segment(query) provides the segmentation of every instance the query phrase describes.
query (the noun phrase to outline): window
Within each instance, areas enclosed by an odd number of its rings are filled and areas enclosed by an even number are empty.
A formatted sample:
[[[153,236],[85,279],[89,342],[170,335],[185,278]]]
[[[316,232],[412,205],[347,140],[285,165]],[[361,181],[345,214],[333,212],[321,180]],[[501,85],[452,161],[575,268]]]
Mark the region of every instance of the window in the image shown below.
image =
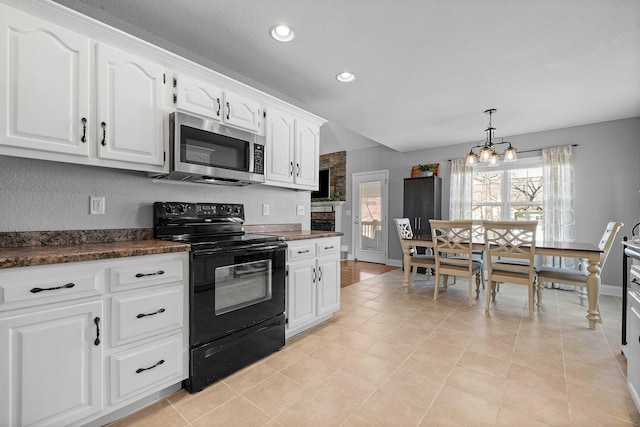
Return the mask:
[[[538,220],[538,234],[542,236],[543,224],[543,174],[542,159],[537,157],[521,159],[514,163],[504,163],[496,167],[492,167],[482,164],[474,167],[472,183],[473,188],[472,211],[472,219],[495,220]]]

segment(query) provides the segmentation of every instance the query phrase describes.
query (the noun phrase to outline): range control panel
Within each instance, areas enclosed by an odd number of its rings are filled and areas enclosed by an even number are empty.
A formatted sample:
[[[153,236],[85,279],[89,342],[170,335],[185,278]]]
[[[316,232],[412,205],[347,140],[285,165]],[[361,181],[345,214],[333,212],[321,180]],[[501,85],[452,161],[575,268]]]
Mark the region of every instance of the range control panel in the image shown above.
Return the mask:
[[[199,218],[204,220],[214,218],[235,218],[244,219],[244,204],[203,203],[167,202],[154,202],[154,217],[159,218],[173,218],[177,220],[191,218]]]

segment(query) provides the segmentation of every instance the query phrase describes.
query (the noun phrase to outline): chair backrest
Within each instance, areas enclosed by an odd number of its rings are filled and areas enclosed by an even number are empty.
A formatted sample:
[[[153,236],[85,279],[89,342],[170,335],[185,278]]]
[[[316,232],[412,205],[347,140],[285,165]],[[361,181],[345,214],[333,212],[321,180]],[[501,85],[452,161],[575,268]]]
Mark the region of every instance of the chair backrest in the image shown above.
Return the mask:
[[[503,262],[500,263],[500,270],[511,271],[515,273],[526,273],[530,276],[533,276],[536,235],[537,221],[484,221],[485,239],[486,250],[489,269],[490,271],[492,267],[492,257],[503,259],[525,261],[520,263],[516,262],[511,263]]]
[[[463,266],[471,269],[473,233],[473,226],[471,220],[437,220],[431,219],[430,222],[432,233],[433,245],[436,262],[438,265],[442,262],[451,265]]]
[[[409,239],[413,238],[413,234],[410,221],[408,218],[394,218],[394,222],[395,222],[398,234],[400,239]]]
[[[600,259],[600,268],[602,268],[607,258],[614,241],[615,237],[623,223],[619,222],[609,222],[602,237],[598,246],[603,252]]]

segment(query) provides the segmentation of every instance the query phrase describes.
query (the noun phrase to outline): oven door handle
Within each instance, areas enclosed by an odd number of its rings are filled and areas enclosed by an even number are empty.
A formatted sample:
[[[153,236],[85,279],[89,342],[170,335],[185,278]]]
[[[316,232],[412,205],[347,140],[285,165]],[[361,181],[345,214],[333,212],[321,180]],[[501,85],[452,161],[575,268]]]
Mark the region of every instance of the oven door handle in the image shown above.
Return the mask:
[[[192,254],[195,257],[208,255],[221,254],[240,252],[248,252],[252,253],[259,252],[271,252],[277,250],[283,250],[287,247],[282,245],[278,245],[250,244],[252,245],[236,246],[227,248],[223,248],[211,250],[193,251]]]

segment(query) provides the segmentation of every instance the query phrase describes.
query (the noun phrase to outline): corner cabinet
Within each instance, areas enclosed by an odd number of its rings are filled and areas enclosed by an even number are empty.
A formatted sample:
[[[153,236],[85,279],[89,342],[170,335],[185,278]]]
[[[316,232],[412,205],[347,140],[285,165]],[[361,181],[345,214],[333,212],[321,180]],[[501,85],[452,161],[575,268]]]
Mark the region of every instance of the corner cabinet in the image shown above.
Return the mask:
[[[311,122],[287,112],[270,107],[267,113],[267,126],[266,135],[267,141],[266,158],[266,184],[309,190],[317,190],[318,184],[319,158],[319,126]]]
[[[286,312],[287,318],[286,337],[289,338],[331,318],[334,312],[340,309],[340,237],[330,237],[288,242],[287,269],[288,273],[287,290],[287,303]]]
[[[177,253],[6,269],[0,270],[0,384],[4,385],[0,398],[0,425],[9,427],[27,425],[51,426],[85,424],[176,384],[188,377],[188,319],[187,314],[188,253]]]
[[[5,5],[0,4],[0,85],[0,154],[81,164],[147,171],[162,171],[164,167],[163,115],[163,69],[158,65],[57,25]]]

